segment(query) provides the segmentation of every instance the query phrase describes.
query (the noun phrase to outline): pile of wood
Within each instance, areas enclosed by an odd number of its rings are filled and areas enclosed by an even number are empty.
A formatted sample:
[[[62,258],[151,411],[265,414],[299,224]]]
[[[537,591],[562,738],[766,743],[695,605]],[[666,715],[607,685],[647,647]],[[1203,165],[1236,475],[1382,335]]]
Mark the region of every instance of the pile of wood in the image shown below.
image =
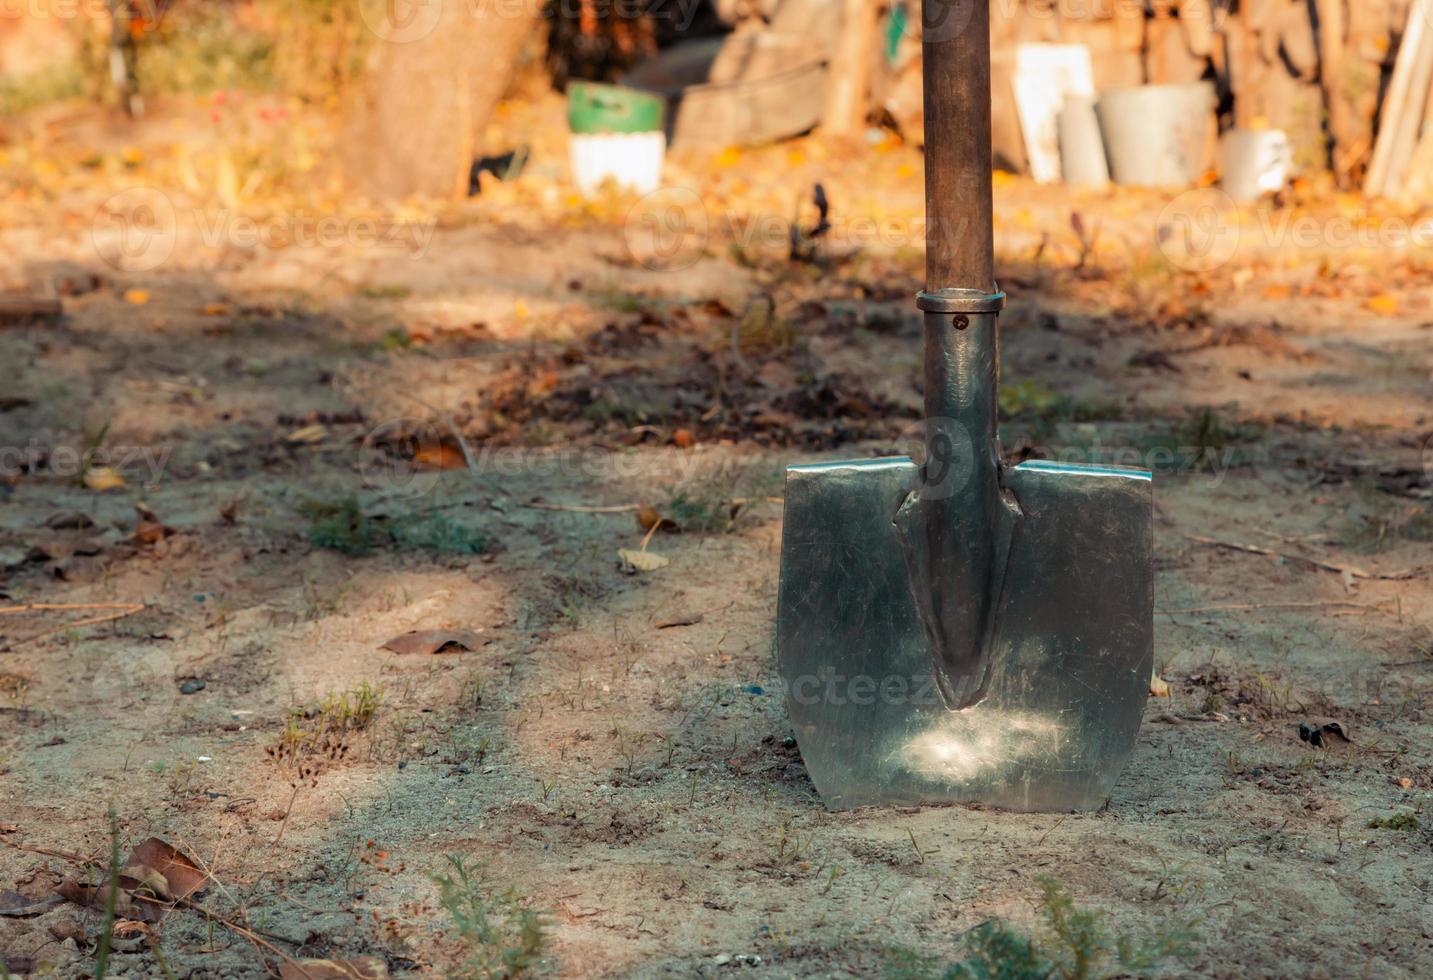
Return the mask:
[[[1080,0],[1011,0],[991,6],[996,162],[1009,169],[1023,172],[1028,166],[1011,87],[1018,45],[1029,43],[1083,44],[1091,50],[1096,89],[1212,80],[1219,91],[1222,127],[1277,128],[1288,132],[1302,169],[1332,169],[1341,187],[1391,195],[1414,193],[1423,174],[1433,171],[1429,92],[1433,70],[1433,0]],[[920,46],[914,29],[873,81],[875,99],[903,131],[918,137],[920,130]],[[902,0],[913,16],[920,0]]]

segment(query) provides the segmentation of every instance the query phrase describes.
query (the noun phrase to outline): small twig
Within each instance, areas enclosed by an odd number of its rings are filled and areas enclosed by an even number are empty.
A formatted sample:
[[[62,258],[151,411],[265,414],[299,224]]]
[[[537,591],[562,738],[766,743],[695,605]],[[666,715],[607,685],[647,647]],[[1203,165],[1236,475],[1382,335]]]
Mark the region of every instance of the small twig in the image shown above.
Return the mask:
[[[1037,847],[1043,846],[1045,841],[1049,836],[1052,833],[1062,825],[1068,817],[1068,813],[1060,817],[1042,836],[1037,843]]]
[[[38,611],[65,611],[105,609],[122,610],[128,613],[136,612],[145,608],[142,603],[105,602],[101,603],[31,603],[6,607],[0,607],[0,615],[17,614]]]
[[[276,838],[274,843],[277,844],[281,842],[287,827],[287,823],[298,794],[303,784],[299,783],[294,786],[289,803],[285,811],[280,830]]]
[[[1341,607],[1368,609],[1378,609],[1376,605],[1346,600],[1327,600],[1308,602],[1282,602],[1215,605],[1168,610],[1155,610],[1163,615],[1190,614],[1198,614],[1216,612],[1234,612],[1268,610],[1286,610]]]
[[[1199,535],[1185,534],[1186,539],[1196,543],[1231,550],[1304,563],[1321,569],[1362,579],[1393,581],[1412,579],[1421,573],[1419,569],[1409,569],[1392,573],[1374,573],[1354,566],[1342,565],[1296,554],[1281,552],[1255,545],[1225,541]]]
[[[551,503],[536,501],[530,501],[522,505],[528,508],[551,511],[600,514],[613,514],[634,512],[640,510],[643,505],[638,504],[603,506]]]
[[[0,615],[13,615],[31,612],[109,609],[116,611],[107,614],[89,617],[55,626],[12,641],[17,644],[28,642],[61,632],[118,620],[142,611],[145,607],[142,603],[112,603],[34,603],[0,608]]]
[[[4,837],[0,837],[0,843],[18,850],[30,852],[65,860],[83,867],[95,867],[99,862],[92,858],[87,858],[75,852],[57,850],[31,845],[9,840]]]

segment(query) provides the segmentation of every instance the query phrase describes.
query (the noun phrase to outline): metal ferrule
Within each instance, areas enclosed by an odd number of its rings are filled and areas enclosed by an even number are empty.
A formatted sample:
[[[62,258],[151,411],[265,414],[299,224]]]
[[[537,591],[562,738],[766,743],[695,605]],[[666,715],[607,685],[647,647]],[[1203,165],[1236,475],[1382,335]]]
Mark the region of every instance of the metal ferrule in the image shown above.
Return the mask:
[[[962,288],[948,288],[920,292],[917,296],[917,308],[928,313],[968,314],[999,313],[1004,309],[1007,295],[997,287],[995,291],[989,292],[983,290]]]

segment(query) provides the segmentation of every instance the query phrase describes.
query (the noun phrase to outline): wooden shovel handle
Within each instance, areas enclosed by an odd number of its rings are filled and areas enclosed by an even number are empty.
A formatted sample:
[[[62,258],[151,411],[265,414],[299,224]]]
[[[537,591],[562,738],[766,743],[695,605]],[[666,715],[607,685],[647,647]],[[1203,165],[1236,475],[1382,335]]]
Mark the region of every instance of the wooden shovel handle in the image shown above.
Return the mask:
[[[990,0],[922,0],[922,17],[927,235],[927,291],[960,288],[994,292],[991,107]]]

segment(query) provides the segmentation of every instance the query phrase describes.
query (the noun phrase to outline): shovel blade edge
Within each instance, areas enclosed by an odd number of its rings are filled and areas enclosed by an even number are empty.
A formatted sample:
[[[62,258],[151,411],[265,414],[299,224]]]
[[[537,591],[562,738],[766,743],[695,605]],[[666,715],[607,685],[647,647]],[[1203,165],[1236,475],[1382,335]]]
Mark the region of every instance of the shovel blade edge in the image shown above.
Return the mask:
[[[820,796],[832,810],[875,804],[977,802],[1019,811],[1089,810],[1103,804],[1133,750],[1153,668],[1152,494],[1147,471],[1031,462],[1007,471],[1005,483],[1021,504],[995,627],[993,676],[985,700],[962,711],[949,711],[935,683],[927,638],[914,603],[894,516],[921,478],[917,465],[907,458],[790,467],[787,472],[776,644],[786,703],[804,761]]]

